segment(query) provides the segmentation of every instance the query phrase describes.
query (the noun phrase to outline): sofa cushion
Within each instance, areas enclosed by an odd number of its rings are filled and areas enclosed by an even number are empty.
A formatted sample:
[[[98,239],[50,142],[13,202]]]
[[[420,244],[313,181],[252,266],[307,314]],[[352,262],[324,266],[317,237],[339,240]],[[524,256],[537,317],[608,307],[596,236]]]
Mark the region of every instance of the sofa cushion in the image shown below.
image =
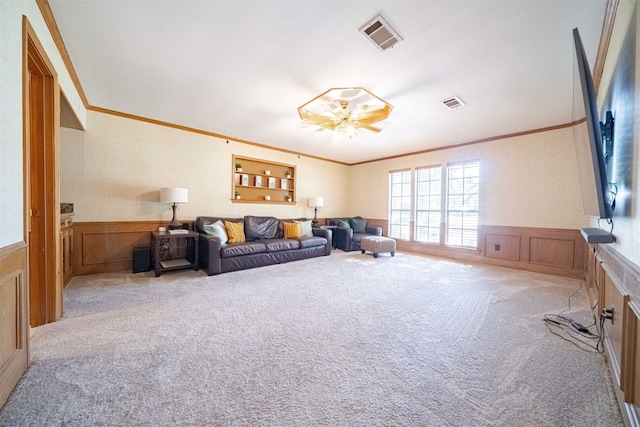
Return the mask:
[[[327,244],[327,239],[323,237],[317,236],[313,236],[311,237],[302,237],[298,239],[298,240],[300,244],[300,249],[303,249],[312,247],[323,246]]]
[[[301,226],[299,222],[292,222],[294,223],[286,222],[282,222],[283,226],[284,238],[287,239],[297,238],[301,237]]]
[[[339,221],[343,220],[341,219],[343,218],[328,218],[327,221],[327,225],[330,226],[338,226]]]
[[[348,220],[338,220],[336,224],[337,226],[337,228],[344,229],[350,229],[351,227]]]
[[[300,248],[300,243],[298,240],[288,239],[275,239],[271,240],[267,240],[263,241],[266,247],[266,252],[275,252],[287,250],[296,250]]]
[[[313,237],[312,226],[312,220],[306,220],[302,221],[295,221],[295,222],[300,224],[301,228],[301,236],[304,237]]]
[[[246,241],[244,230],[244,223],[240,222],[236,223],[237,222],[224,221],[225,228],[229,238],[229,243],[241,243]]]
[[[228,240],[228,236],[224,224],[219,220],[211,224],[207,224],[203,225],[205,233],[209,234],[219,239],[222,245],[226,244]]]
[[[246,242],[242,243],[233,243],[229,244],[222,249],[220,254],[222,258],[227,258],[231,257],[248,255],[262,253],[266,252],[266,247],[264,243],[260,242]]]
[[[366,219],[363,218],[358,216],[353,218],[349,219],[349,223],[351,227],[354,231],[354,233],[366,233]]]
[[[279,220],[273,217],[245,216],[244,219],[244,230],[247,242],[261,239],[271,239],[277,237]]]

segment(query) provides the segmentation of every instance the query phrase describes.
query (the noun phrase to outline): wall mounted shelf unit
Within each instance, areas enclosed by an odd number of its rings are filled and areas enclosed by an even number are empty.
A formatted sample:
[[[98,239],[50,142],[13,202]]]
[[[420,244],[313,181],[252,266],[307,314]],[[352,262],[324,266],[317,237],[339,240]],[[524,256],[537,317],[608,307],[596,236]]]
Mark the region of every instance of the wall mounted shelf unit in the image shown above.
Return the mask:
[[[232,187],[231,200],[235,203],[292,204],[296,204],[296,166],[292,165],[247,157],[232,155]],[[240,198],[236,196],[239,192]],[[236,167],[241,164],[241,168]]]

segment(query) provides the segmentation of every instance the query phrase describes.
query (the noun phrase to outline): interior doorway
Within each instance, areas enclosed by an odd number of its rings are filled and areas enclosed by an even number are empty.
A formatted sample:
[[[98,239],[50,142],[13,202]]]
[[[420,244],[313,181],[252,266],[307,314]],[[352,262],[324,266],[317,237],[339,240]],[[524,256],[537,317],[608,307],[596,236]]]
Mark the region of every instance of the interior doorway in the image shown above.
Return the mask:
[[[26,30],[25,91],[24,95],[25,113],[25,212],[27,228],[30,325],[34,327],[57,320],[62,312],[62,288],[59,267],[59,191],[57,133],[59,117],[59,91],[56,74],[43,49],[32,31]]]

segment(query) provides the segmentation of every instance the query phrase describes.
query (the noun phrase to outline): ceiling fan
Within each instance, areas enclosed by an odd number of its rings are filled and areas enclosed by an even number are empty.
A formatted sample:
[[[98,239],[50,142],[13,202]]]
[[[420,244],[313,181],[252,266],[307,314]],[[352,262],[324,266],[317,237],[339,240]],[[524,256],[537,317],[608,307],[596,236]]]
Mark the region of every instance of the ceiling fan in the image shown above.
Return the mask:
[[[334,88],[327,91],[298,108],[300,118],[304,121],[319,126],[321,130],[334,131],[337,135],[346,137],[350,139],[357,138],[357,129],[366,129],[376,133],[382,130],[371,125],[384,120],[388,117],[393,107],[385,101],[363,88],[357,87],[353,88]]]

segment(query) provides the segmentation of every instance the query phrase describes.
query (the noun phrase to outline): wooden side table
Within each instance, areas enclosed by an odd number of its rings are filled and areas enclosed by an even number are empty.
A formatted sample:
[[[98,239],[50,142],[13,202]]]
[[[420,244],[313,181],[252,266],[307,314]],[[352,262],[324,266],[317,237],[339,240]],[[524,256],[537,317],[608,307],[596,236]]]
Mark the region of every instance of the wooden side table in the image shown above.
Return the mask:
[[[163,271],[173,270],[187,268],[192,268],[197,271],[198,269],[198,246],[199,233],[191,231],[185,233],[173,234],[166,232],[152,231],[151,254],[152,262],[156,277],[160,276]]]

